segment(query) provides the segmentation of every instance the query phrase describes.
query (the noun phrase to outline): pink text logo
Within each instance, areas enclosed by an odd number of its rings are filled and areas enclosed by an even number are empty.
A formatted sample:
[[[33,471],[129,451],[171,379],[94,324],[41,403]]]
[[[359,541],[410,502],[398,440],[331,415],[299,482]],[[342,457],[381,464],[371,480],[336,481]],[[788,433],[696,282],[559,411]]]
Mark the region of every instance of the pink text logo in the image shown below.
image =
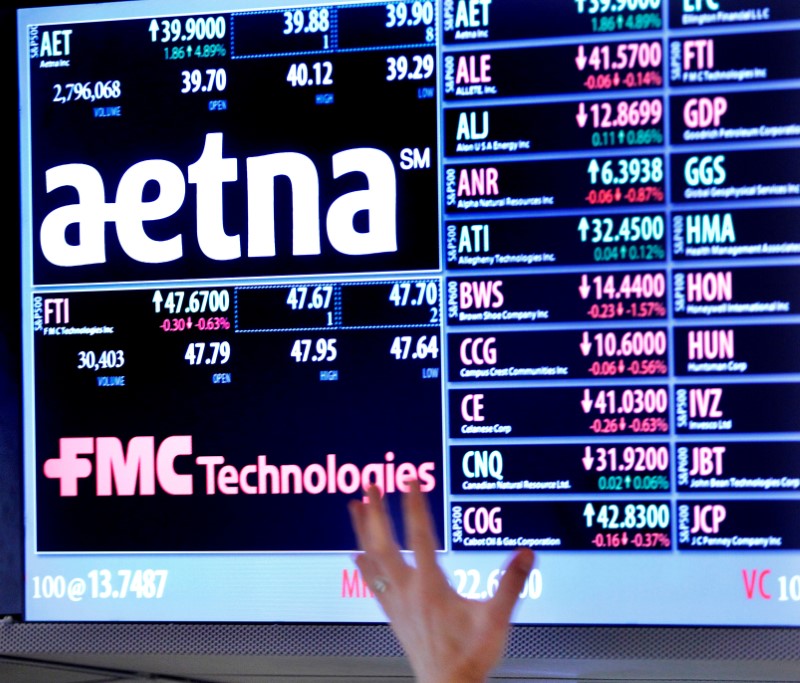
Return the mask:
[[[187,435],[169,436],[157,447],[153,436],[136,436],[129,441],[126,449],[117,437],[72,437],[59,439],[59,456],[45,461],[43,471],[46,478],[59,480],[59,496],[64,497],[78,496],[78,481],[94,474],[96,496],[147,496],[156,494],[156,485],[168,495],[192,495],[194,491],[194,475],[176,471],[176,460],[192,454],[192,437]],[[410,462],[396,462],[395,452],[386,451],[381,461],[360,466],[350,462],[339,462],[336,454],[327,454],[324,463],[313,463],[306,465],[269,463],[266,455],[258,455],[255,462],[239,467],[226,463],[226,457],[219,455],[196,456],[192,461],[202,475],[204,494],[209,495],[321,494],[354,493],[375,485],[382,492],[408,491],[411,481],[418,480],[423,491],[431,491],[436,485],[435,462],[424,462],[418,465]],[[186,471],[186,465],[178,469]]]

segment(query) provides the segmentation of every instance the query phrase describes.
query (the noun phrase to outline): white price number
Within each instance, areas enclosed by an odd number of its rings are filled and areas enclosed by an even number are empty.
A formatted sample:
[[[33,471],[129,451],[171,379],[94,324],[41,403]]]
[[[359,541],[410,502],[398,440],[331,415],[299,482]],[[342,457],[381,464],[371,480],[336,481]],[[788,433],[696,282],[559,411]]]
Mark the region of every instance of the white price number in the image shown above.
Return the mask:
[[[438,303],[439,293],[438,283],[434,281],[418,282],[413,283],[407,282],[397,283],[393,285],[388,299],[397,307],[408,306],[421,306],[425,304],[429,306],[434,306]]]
[[[330,27],[329,10],[325,8],[318,9],[314,8],[306,11],[298,9],[293,11],[288,11],[284,12],[284,16],[285,26],[282,34],[286,35],[304,33],[323,33],[328,31]]]
[[[139,599],[162,598],[165,589],[169,570],[161,569],[139,569],[135,570],[125,569],[117,570],[116,575],[108,569],[101,569],[88,572],[90,583],[90,593],[92,598],[104,599],[109,598],[126,598],[130,593]]]
[[[195,290],[190,293],[187,300],[184,291],[175,291],[169,292],[165,299],[160,290],[155,290],[152,300],[156,314],[161,313],[162,307],[174,315],[184,313],[224,312],[229,309],[230,301],[230,293],[226,290]],[[183,306],[184,300],[188,301],[185,307]]]
[[[407,55],[402,55],[395,57],[388,57],[386,61],[387,68],[386,81],[413,80],[424,80],[429,78],[434,74],[435,60],[433,54],[426,54],[424,55],[413,55],[410,63]]]
[[[431,25],[434,17],[434,10],[433,3],[427,0],[423,2],[417,1],[410,3],[401,2],[386,4],[387,18],[385,26],[388,28],[399,28],[404,26]]]
[[[225,69],[221,68],[217,69],[210,68],[205,70],[205,78],[200,69],[188,70],[183,70],[181,74],[183,81],[183,86],[180,93],[187,93],[224,91],[227,84],[227,78]]]
[[[291,287],[286,302],[293,310],[314,309],[327,309],[330,305],[333,288],[331,285],[313,287],[309,295],[309,287],[305,286],[299,286]]]
[[[661,0],[588,0],[589,4],[588,13],[593,14],[611,12],[619,12],[627,10],[631,12],[649,10],[659,10],[661,5]],[[579,15],[585,12],[587,0],[575,0]]]
[[[308,361],[317,362],[321,362],[325,361],[330,362],[336,360],[338,353],[336,347],[336,338],[318,338],[315,343],[310,339],[299,339],[295,340],[290,353],[291,357],[298,363],[303,363]],[[312,355],[312,345],[314,350]]]
[[[203,364],[207,365],[226,364],[230,358],[230,344],[227,340],[220,342],[204,342],[190,343],[187,347],[184,357],[190,364],[195,366]],[[206,347],[210,351],[206,355]]]
[[[586,528],[592,528],[596,522],[602,529],[642,529],[647,528],[664,529],[669,527],[670,521],[670,507],[666,504],[629,504],[622,507],[615,504],[602,505],[597,512],[592,503],[587,503],[582,514],[586,520]]]
[[[410,357],[413,359],[423,360],[428,358],[437,359],[439,354],[438,339],[438,335],[430,335],[430,337],[426,336],[420,336],[414,344],[412,336],[395,336],[390,349],[390,353],[398,360],[404,360]]]
[[[328,61],[316,62],[312,64],[310,69],[306,63],[293,63],[290,67],[286,79],[293,87],[313,86],[316,85],[324,86],[333,85],[333,77],[332,79],[333,66],[332,62]]]
[[[778,580],[780,588],[780,595],[779,600],[784,602],[790,600],[796,602],[800,602],[800,575],[795,575],[791,577],[783,576],[778,577]]]
[[[151,35],[151,42],[158,41],[160,32],[160,43],[182,41],[222,39],[226,33],[226,22],[223,16],[217,17],[189,17],[182,22],[177,18],[170,20],[160,20],[152,19],[149,25],[149,31]]]
[[[452,572],[458,581],[456,590],[461,596],[469,599],[478,600],[492,598],[495,594],[505,570],[497,569],[493,570],[489,573],[485,588],[482,584],[481,572],[476,569],[456,569]],[[543,581],[541,571],[537,569],[533,569],[528,576],[522,590],[519,595],[519,599],[540,599],[543,589]]]

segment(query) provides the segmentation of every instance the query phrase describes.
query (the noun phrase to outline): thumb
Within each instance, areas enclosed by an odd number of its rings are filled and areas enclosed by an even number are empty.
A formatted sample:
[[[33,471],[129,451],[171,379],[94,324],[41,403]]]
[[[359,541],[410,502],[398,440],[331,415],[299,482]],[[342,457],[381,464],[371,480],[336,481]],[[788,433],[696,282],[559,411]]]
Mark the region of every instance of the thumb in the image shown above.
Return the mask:
[[[506,570],[500,580],[497,592],[490,602],[492,618],[499,623],[508,623],[513,609],[523,588],[525,582],[533,566],[534,558],[533,552],[527,548],[518,551],[507,565]]]

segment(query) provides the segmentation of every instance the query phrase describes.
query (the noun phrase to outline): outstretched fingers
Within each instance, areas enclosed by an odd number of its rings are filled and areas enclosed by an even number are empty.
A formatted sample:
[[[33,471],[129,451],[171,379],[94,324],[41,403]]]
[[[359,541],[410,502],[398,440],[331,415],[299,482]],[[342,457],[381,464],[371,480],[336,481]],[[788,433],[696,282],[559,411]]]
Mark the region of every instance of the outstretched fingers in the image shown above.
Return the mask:
[[[402,581],[408,568],[402,557],[385,504],[377,487],[371,486],[367,492],[368,502],[353,501],[348,505],[359,545],[369,559],[371,568],[374,568],[376,575],[395,582]]]
[[[403,514],[407,547],[414,552],[417,567],[428,575],[438,571],[438,565],[435,552],[437,545],[434,529],[433,521],[427,501],[421,491],[418,481],[409,482],[410,490],[403,498]]]
[[[499,625],[507,625],[510,619],[512,611],[515,605],[533,566],[534,558],[533,552],[526,548],[516,552],[514,556],[507,566],[505,572],[501,578],[497,591],[492,599],[488,604],[493,621]]]

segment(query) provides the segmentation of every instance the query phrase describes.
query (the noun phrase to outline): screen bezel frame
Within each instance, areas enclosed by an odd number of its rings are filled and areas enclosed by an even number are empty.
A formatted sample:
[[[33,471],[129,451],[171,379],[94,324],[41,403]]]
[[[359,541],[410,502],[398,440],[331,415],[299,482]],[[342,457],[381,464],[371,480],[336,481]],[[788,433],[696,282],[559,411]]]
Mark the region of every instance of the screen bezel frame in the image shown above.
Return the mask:
[[[599,625],[514,625],[511,630],[509,651],[498,673],[553,675],[611,674],[637,677],[662,675],[667,661],[672,677],[694,676],[711,671],[734,680],[751,680],[756,666],[759,676],[787,676],[800,670],[800,628],[790,627]],[[100,655],[160,655],[159,641],[170,635],[181,639],[180,655],[269,658],[283,666],[303,668],[294,659],[321,657],[303,644],[347,634],[342,644],[351,643],[333,658],[355,663],[354,675],[375,675],[402,655],[386,624],[371,623],[347,624],[282,623],[278,624],[227,623],[27,622],[0,627],[0,651],[19,654],[37,653],[48,656],[66,652]],[[66,6],[86,4],[85,0],[50,0],[44,3],[33,0],[17,0],[2,12],[16,18],[17,10],[43,6]],[[9,62],[17,78],[17,21],[3,22],[8,45],[14,49],[14,59]],[[11,204],[20,211],[20,176],[11,185]],[[244,655],[219,636],[232,634],[249,649]],[[750,651],[741,659],[713,656],[723,643],[725,653]],[[19,273],[19,262],[5,258],[5,273]],[[222,9],[211,0],[198,0],[200,6],[218,11]],[[264,643],[266,639],[273,642],[260,653],[252,650],[252,643]],[[197,644],[224,641],[215,652]],[[19,159],[20,126],[15,125],[17,145],[13,159]],[[353,643],[358,642],[359,655],[346,653]],[[98,641],[84,639],[90,633],[104,636]],[[570,644],[554,657],[551,648]],[[128,4],[126,0],[105,0],[111,5]],[[784,654],[787,646],[797,653],[789,659]],[[7,257],[19,254],[19,248],[6,250]],[[680,647],[654,645],[665,640]],[[301,0],[291,4],[317,4],[310,0]],[[126,643],[123,647],[110,646],[114,643]],[[87,647],[87,643],[97,642],[97,647]],[[387,637],[395,645],[386,646]],[[21,304],[20,295],[12,300]],[[548,656],[538,655],[543,650]],[[24,591],[21,600],[24,609]]]
[[[177,675],[208,671],[279,675],[329,676],[336,670],[350,677],[407,676],[412,672],[387,624],[237,624],[57,623],[35,622],[4,625],[0,630],[0,650],[11,655],[89,666],[100,666]],[[579,679],[600,677],[615,680],[663,680],[667,671],[671,680],[773,681],[800,680],[800,628],[589,626],[513,626],[506,655],[493,675]]]

